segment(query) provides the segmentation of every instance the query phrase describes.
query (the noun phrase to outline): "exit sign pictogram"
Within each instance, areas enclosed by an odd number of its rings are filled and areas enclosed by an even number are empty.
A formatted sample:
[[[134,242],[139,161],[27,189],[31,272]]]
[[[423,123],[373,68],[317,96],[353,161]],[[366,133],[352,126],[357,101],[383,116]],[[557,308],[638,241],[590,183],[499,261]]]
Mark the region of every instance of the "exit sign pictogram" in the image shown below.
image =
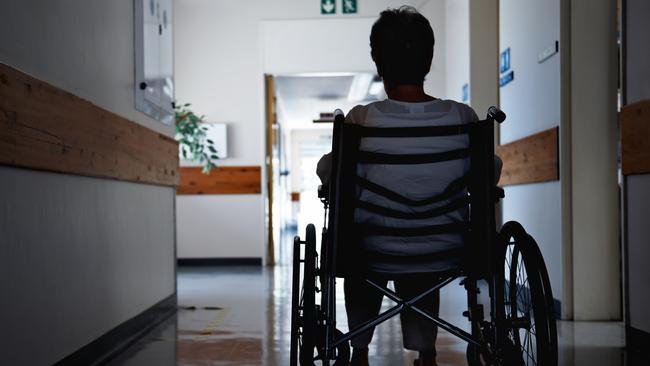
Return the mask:
[[[321,0],[321,14],[327,15],[336,13],[336,4],[335,0]]]
[[[342,0],[342,5],[343,13],[346,14],[353,14],[357,13],[357,0]]]

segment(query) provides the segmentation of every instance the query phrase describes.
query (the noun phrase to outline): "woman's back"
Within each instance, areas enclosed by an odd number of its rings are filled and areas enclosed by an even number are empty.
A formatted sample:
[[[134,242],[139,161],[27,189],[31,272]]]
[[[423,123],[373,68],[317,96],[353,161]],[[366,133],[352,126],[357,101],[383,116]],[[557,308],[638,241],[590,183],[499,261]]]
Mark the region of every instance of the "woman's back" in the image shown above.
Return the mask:
[[[402,102],[390,99],[352,108],[345,122],[370,127],[386,128],[393,127],[415,127],[463,124],[478,120],[475,112],[466,105],[452,101],[438,99],[426,102],[414,103]],[[357,173],[359,177],[395,192],[411,200],[420,200],[439,195],[454,181],[466,175],[469,168],[469,159],[458,159],[447,161],[423,164],[358,164]],[[461,234],[439,234],[430,236],[410,237],[370,236],[363,239],[361,244],[364,250],[378,253],[405,256],[428,254],[457,248],[463,245],[463,238]],[[360,150],[369,152],[391,154],[428,154],[468,148],[470,143],[466,134],[453,136],[394,138],[379,137],[363,138],[360,144]],[[355,214],[355,223],[390,227],[407,228],[446,224],[467,220],[467,209],[463,207],[436,217],[421,219],[403,219],[385,216],[357,207]],[[466,192],[462,191],[447,199],[432,204],[415,207],[397,202],[363,188],[359,188],[358,194],[361,201],[394,210],[411,213],[421,212],[446,205]]]

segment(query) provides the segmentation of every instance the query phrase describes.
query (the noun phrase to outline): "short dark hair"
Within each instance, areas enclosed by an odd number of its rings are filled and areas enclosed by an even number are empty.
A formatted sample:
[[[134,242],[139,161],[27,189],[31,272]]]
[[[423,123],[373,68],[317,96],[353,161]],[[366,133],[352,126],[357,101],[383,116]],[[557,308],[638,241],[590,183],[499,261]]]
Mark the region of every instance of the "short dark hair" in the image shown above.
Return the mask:
[[[370,36],[371,56],[376,65],[378,73],[388,85],[413,84],[419,85],[423,83],[425,76],[429,73],[433,56],[435,40],[433,31],[428,20],[414,8],[410,6],[403,6],[397,9],[389,9],[382,11],[379,18],[373,25]]]

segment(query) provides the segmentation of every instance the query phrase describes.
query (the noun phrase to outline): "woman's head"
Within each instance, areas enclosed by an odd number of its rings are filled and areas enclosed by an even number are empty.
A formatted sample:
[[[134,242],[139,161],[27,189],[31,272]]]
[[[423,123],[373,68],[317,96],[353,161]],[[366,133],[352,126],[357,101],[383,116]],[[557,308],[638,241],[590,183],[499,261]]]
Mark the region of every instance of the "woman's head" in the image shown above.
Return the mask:
[[[433,31],[428,20],[414,8],[409,6],[403,6],[397,9],[389,9],[382,12],[372,28],[370,37],[371,55],[377,67],[377,71],[387,85],[391,86],[400,85],[421,85],[430,69],[432,60],[435,40]]]

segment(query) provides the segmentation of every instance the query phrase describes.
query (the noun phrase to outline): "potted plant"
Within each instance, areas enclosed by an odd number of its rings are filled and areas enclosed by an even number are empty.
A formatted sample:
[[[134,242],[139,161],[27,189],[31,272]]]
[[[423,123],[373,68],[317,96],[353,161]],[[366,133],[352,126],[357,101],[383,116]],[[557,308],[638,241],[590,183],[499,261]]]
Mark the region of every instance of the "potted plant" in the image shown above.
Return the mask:
[[[179,143],[180,154],[183,159],[187,159],[195,162],[201,164],[203,173],[209,174],[212,169],[216,167],[215,161],[219,159],[216,148],[214,146],[214,141],[208,138],[206,132],[209,128],[203,124],[204,115],[198,116],[189,108],[191,104],[187,103],[182,105],[175,105],[175,111],[176,131],[175,138]]]

